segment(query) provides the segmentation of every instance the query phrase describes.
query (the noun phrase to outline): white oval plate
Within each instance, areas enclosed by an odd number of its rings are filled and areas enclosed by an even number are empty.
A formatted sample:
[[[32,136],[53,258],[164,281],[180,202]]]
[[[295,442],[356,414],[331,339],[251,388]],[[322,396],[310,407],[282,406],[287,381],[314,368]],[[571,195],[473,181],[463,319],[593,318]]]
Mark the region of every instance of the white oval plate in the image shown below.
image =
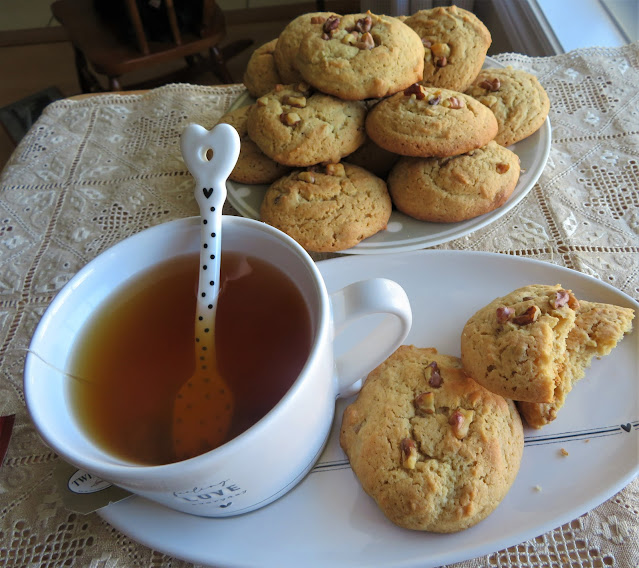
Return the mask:
[[[446,535],[408,531],[391,524],[362,490],[338,444],[339,426],[346,401],[338,401],[336,418],[327,447],[310,474],[294,490],[268,507],[242,516],[224,519],[208,519],[181,514],[135,496],[102,509],[99,514],[122,532],[152,548],[194,563],[224,566],[297,567],[435,567],[488,554],[538,536],[584,514],[621,490],[639,471],[639,384],[635,373],[639,367],[638,332],[632,332],[607,356],[594,361],[585,378],[577,383],[556,421],[540,430],[526,429],[524,455],[519,474],[509,493],[493,514],[470,530]],[[440,352],[459,356],[459,338],[463,325],[475,311],[493,299],[528,283],[560,284],[573,290],[578,298],[621,305],[639,310],[639,304],[618,290],[589,276],[544,262],[493,253],[429,250],[371,257],[348,256],[317,263],[330,293],[353,281],[371,277],[388,277],[404,286],[416,317],[406,343],[436,347]],[[273,459],[286,459],[286,443]],[[345,332],[357,336],[353,327]]]
[[[503,216],[520,202],[531,190],[543,171],[550,152],[551,142],[551,129],[548,117],[537,132],[508,148],[520,156],[522,172],[517,185],[508,201],[501,207],[493,211],[469,220],[455,223],[435,223],[420,221],[393,209],[387,229],[368,238],[351,248],[339,252],[349,254],[376,254],[415,250],[433,246],[461,237],[486,226]],[[259,210],[267,185],[252,185],[227,181],[228,200],[242,216],[259,219]],[[245,92],[230,108],[235,108],[251,103],[253,100]],[[495,60],[487,57],[484,67],[504,67]]]

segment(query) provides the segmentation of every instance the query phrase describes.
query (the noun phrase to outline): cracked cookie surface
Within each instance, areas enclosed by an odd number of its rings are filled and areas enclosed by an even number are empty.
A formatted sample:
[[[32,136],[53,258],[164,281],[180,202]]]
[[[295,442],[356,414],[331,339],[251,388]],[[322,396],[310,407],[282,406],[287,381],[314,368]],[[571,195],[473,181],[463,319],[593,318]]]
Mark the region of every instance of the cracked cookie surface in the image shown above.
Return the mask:
[[[321,28],[314,28],[301,39],[295,64],[305,80],[323,92],[348,100],[361,100],[388,96],[420,80],[423,74],[424,48],[419,36],[410,28],[396,18],[369,13],[365,14],[351,14],[327,19]]]
[[[533,134],[542,126],[549,112],[550,104],[548,95],[536,77],[524,71],[508,67],[483,69],[465,93],[475,98],[492,110],[498,122],[498,132],[494,140],[504,146],[509,146]]]
[[[531,285],[520,288],[502,297],[497,298],[471,316],[463,328],[461,339],[461,356],[464,368],[476,381],[491,391],[513,400],[540,403],[553,403],[556,387],[560,381],[560,373],[564,365],[566,352],[566,340],[575,323],[578,302],[572,293],[558,285]]]
[[[419,157],[445,157],[462,154],[485,145],[495,137],[498,129],[497,121],[492,111],[475,99],[467,95],[446,89],[425,87],[415,84],[401,92],[379,102],[369,111],[366,120],[366,132],[373,141],[383,148],[401,155]]]
[[[520,170],[519,159],[513,152],[491,141],[487,145],[466,154],[448,158],[426,158],[404,157],[399,160],[390,173],[387,182],[394,205],[405,214],[421,220],[433,222],[457,222],[473,218],[493,210],[503,205],[511,195],[518,181]]]
[[[523,427],[514,403],[486,390],[466,375],[458,358],[438,353],[436,349],[402,346],[368,376],[356,400],[344,412],[340,434],[340,442],[365,492],[370,495],[391,521],[404,528],[443,533],[455,532],[471,527],[489,515],[505,497],[519,470],[523,449]]]
[[[560,379],[556,386],[552,403],[517,402],[517,406],[527,424],[535,428],[540,428],[555,420],[559,411],[564,405],[567,396],[577,381],[584,377],[594,357],[598,358],[609,354],[623,338],[626,333],[631,333],[634,310],[615,305],[579,300],[574,326],[570,331],[566,339],[566,361],[560,373]]]
[[[342,157],[353,152],[365,142],[366,138],[364,123],[367,111],[364,103],[357,101],[343,101],[335,97],[314,90],[305,84],[281,85],[269,93],[259,98],[252,107],[248,119],[248,133],[251,138],[267,156],[284,165],[299,167],[305,167],[325,162],[338,163]]]
[[[269,184],[287,173],[291,169],[276,162],[264,154],[248,135],[247,123],[250,105],[239,108],[227,113],[219,119],[218,123],[228,123],[236,129],[240,138],[240,153],[236,164],[228,179],[242,183],[255,184]]]
[[[260,213],[261,220],[285,232],[309,252],[333,252],[350,248],[366,238],[386,228],[392,209],[391,201],[384,181],[361,167],[346,163],[339,163],[302,171],[295,171],[273,183],[267,190],[262,203]]]
[[[489,47],[492,41],[491,34],[484,24],[473,13],[456,6],[420,10],[406,19],[405,24],[414,29],[421,39],[425,47],[425,56],[423,85],[441,87],[462,92],[467,89],[482,68]]]

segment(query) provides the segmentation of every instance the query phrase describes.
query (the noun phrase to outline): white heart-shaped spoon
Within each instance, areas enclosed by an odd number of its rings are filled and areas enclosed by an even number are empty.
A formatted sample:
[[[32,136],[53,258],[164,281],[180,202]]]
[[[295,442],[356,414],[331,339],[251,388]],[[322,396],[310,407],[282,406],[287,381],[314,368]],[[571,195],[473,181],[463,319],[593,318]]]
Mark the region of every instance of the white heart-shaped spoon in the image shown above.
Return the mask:
[[[181,135],[181,149],[184,160],[195,181],[195,196],[200,210],[201,228],[199,278],[195,322],[195,372],[178,392],[173,413],[173,444],[176,460],[188,459],[225,443],[232,420],[234,400],[232,391],[218,371],[215,349],[215,315],[219,290],[221,241],[222,235],[222,208],[226,198],[226,181],[239,157],[240,141],[237,131],[229,124],[219,124],[210,131],[199,125],[189,124]]]

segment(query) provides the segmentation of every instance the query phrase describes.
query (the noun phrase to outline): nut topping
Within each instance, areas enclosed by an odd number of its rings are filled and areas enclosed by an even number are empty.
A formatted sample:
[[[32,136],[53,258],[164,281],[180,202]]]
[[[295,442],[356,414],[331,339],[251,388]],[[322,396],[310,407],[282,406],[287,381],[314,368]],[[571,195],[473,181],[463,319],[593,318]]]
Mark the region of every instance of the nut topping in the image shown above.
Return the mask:
[[[494,92],[499,90],[501,86],[501,83],[499,78],[496,77],[492,79],[486,79],[480,82],[478,86],[488,91]]]
[[[512,322],[518,325],[526,325],[535,322],[538,318],[541,311],[539,307],[535,305],[531,305],[523,314],[512,318]]]
[[[259,97],[256,102],[256,103],[258,106],[263,107],[267,105],[268,101],[268,97],[265,96]]]
[[[453,412],[450,417],[448,422],[452,427],[452,431],[456,438],[461,440],[468,435],[469,427],[474,417],[474,410],[458,409]]]
[[[441,95],[439,94],[435,94],[428,97],[428,104],[434,106],[440,103],[441,99]]]
[[[462,98],[456,97],[448,97],[450,98],[444,100],[442,104],[442,105],[452,109],[459,109],[465,107],[465,102]]]
[[[372,26],[372,18],[368,15],[361,19],[356,22],[355,29],[361,33],[365,33],[369,32]]]
[[[324,33],[329,34],[334,30],[337,29],[340,23],[340,18],[336,16],[332,15],[325,21],[322,29]]]
[[[288,126],[294,126],[300,122],[301,122],[301,117],[297,113],[291,112],[284,112],[280,114],[280,121],[284,124]]]
[[[402,466],[407,469],[415,469],[416,464],[418,455],[416,445],[412,439],[408,438],[401,439],[400,445],[402,456]]]
[[[343,164],[339,163],[328,163],[325,168],[326,174],[334,176],[341,176],[341,177],[345,176],[345,170]]]
[[[510,320],[514,315],[515,311],[513,307],[499,306],[496,311],[496,318],[499,323],[504,323]]]
[[[414,405],[416,409],[424,413],[428,414],[432,414],[435,412],[434,397],[433,392],[424,392],[415,397],[414,401]]]
[[[322,16],[313,16],[311,19],[311,24],[323,24],[326,20],[326,18]]]
[[[370,33],[366,31],[361,37],[359,41],[356,45],[358,48],[363,49],[369,50],[375,48],[375,43],[374,39]]]
[[[562,307],[568,303],[570,299],[570,293],[565,290],[561,289],[556,292],[555,299],[551,300],[551,304],[553,308],[557,309]]]
[[[288,95],[283,98],[283,103],[297,108],[302,108],[306,107],[307,101],[305,97],[301,96]]]
[[[426,96],[421,87],[418,83],[414,83],[414,84],[410,86],[404,90],[404,95],[407,96],[415,95],[417,99],[421,100],[425,99],[425,95]]]
[[[498,163],[496,166],[496,169],[498,173],[502,174],[506,173],[509,169],[510,168],[509,164],[502,163]]]
[[[434,56],[441,58],[448,58],[450,55],[450,48],[447,44],[443,43],[435,43],[431,45],[433,46],[429,46]]]
[[[433,361],[425,368],[424,373],[425,377],[428,381],[429,385],[434,388],[439,388],[443,381],[436,361]]]
[[[434,59],[434,63],[437,67],[441,68],[445,67],[448,63],[448,61],[447,57],[435,57]]]
[[[297,176],[299,180],[310,183],[314,183],[315,182],[315,178],[312,173],[313,172],[307,171],[302,171]]]
[[[424,47],[430,49],[432,45],[432,41],[429,40],[425,38],[422,38],[421,40]]]

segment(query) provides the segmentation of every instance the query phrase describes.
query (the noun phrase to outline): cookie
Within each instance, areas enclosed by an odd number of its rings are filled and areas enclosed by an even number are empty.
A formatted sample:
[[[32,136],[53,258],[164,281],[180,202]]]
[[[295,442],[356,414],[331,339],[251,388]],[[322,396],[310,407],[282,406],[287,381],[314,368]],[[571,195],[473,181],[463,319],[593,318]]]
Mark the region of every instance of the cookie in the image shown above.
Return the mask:
[[[473,218],[491,211],[503,205],[511,195],[518,181],[520,172],[519,158],[511,151],[491,141],[487,145],[465,154],[448,158],[426,158],[404,157],[399,160],[390,173],[387,181],[392,200],[398,210],[416,219],[433,222],[457,222]]]
[[[343,159],[349,163],[357,165],[373,173],[378,177],[385,178],[396,163],[399,160],[400,156],[380,147],[371,140],[367,138],[363,145],[353,153]]]
[[[345,408],[340,431],[340,442],[362,487],[392,522],[404,528],[441,533],[451,533],[471,527],[492,513],[508,492],[519,470],[523,451],[523,427],[514,403],[483,388],[465,374],[458,358],[437,353],[437,349],[402,346],[368,376],[355,402]]]
[[[251,106],[249,105],[234,110],[222,116],[218,122],[230,124],[236,129],[240,137],[240,153],[236,164],[229,177],[233,181],[250,184],[269,184],[286,174],[291,168],[282,165],[267,157],[251,139],[248,135],[247,121]]]
[[[252,97],[258,98],[274,89],[277,84],[284,83],[278,72],[275,63],[273,53],[278,40],[276,38],[260,46],[254,51],[249,59],[243,78],[243,83]]]
[[[385,182],[361,167],[345,163],[329,164],[322,168],[316,167],[306,171],[295,171],[272,184],[267,190],[260,209],[261,220],[285,232],[309,252],[334,252],[350,248],[385,228],[391,215],[392,207]]]
[[[410,28],[395,18],[368,13],[329,17],[320,28],[314,28],[302,38],[296,58],[296,66],[306,81],[321,91],[346,100],[360,100],[385,97],[397,92],[420,80],[423,73],[424,48],[418,35]]]
[[[538,130],[543,124],[549,112],[550,102],[546,92],[535,76],[521,70],[508,67],[482,70],[466,93],[475,98],[488,107],[495,114],[498,124],[498,132],[495,138],[496,142],[505,146],[513,144],[529,136]]]
[[[325,21],[332,16],[339,17],[339,15],[333,12],[311,12],[299,16],[289,22],[279,35],[273,54],[276,67],[283,83],[295,83],[302,80],[302,76],[298,70],[296,64],[296,58],[302,39],[313,33],[322,33],[321,31]]]
[[[423,84],[427,86],[439,87],[462,92],[466,90],[481,70],[489,47],[492,41],[490,32],[482,22],[473,13],[453,5],[451,6],[420,10],[405,20],[405,24],[413,29],[420,37],[425,47],[425,56]]]
[[[461,337],[461,356],[464,368],[476,381],[491,391],[513,400],[540,403],[553,402],[566,356],[566,339],[575,322],[578,303],[572,292],[565,290],[559,285],[528,285],[494,300],[476,312],[465,324]]]
[[[366,119],[366,132],[373,141],[381,147],[398,154],[417,157],[444,157],[462,154],[485,145],[495,137],[498,127],[494,114],[476,99],[461,93],[444,89],[426,87],[415,84],[403,91],[381,101],[370,110]]]
[[[366,110],[364,103],[353,101],[343,101],[329,95],[306,89],[307,85],[296,85],[280,86],[270,93],[259,98],[253,106],[248,116],[248,133],[251,138],[267,156],[282,164],[290,166],[305,167],[324,162],[338,163],[342,157],[352,153],[366,141],[364,125]]]
[[[522,416],[531,427],[540,428],[556,419],[558,411],[563,407],[566,397],[578,380],[584,377],[594,357],[598,358],[609,354],[623,338],[625,334],[630,333],[635,312],[631,309],[608,304],[579,300],[574,327],[570,331],[566,340],[566,359],[564,368],[560,373],[560,382],[556,385],[553,403],[541,403],[519,402],[517,404]]]

